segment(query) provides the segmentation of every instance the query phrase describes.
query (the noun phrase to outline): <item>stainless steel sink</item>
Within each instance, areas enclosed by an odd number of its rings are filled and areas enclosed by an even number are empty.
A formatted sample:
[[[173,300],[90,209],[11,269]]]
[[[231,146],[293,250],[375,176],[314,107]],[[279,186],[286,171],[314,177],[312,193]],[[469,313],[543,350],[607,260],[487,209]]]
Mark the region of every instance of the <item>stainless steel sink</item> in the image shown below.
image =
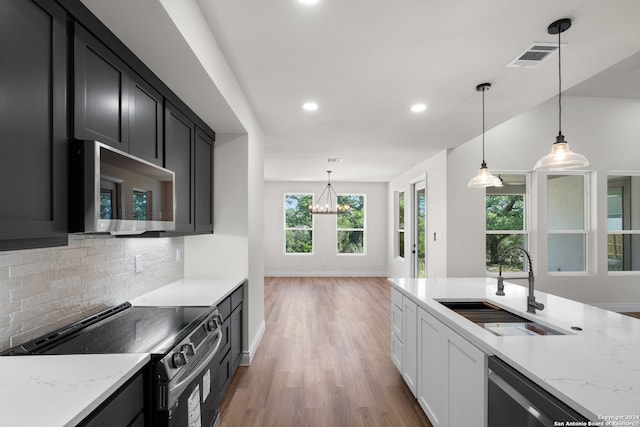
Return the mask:
[[[486,301],[439,301],[441,304],[471,321],[496,335],[501,336],[534,335],[565,335],[564,333],[540,324],[536,322],[522,317],[492,304]]]

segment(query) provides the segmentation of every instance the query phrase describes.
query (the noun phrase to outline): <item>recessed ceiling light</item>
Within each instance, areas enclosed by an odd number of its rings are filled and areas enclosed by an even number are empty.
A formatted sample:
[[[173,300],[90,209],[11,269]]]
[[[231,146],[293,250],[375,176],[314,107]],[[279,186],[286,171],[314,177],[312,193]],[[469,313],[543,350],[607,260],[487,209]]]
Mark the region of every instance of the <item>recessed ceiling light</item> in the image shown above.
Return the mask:
[[[297,0],[301,3],[307,5],[311,5],[315,4],[319,2],[319,0]]]
[[[314,102],[307,102],[303,104],[302,108],[307,111],[316,111],[318,108],[318,104]]]
[[[415,113],[426,111],[427,107],[425,104],[419,103],[411,106],[411,111]]]

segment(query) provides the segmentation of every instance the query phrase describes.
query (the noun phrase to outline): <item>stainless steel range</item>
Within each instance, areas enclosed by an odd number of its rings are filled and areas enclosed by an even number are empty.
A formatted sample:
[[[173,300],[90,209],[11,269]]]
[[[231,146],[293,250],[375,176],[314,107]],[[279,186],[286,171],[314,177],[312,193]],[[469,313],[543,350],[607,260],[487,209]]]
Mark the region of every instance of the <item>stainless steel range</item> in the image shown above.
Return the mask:
[[[152,361],[149,368],[149,383],[146,404],[149,408],[150,425],[162,427],[207,427],[219,425],[219,397],[211,385],[215,383],[216,365],[215,357],[223,341],[221,324],[222,320],[216,307],[132,307],[129,302],[104,311],[10,350],[6,355],[49,354],[82,354],[149,353]]]

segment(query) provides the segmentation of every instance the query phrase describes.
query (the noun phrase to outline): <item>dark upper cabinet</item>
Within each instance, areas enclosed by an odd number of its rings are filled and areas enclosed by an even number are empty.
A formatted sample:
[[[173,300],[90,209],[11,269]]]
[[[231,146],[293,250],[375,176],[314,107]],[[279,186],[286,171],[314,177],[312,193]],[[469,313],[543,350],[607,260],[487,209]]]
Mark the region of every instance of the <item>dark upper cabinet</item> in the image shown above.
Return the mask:
[[[175,172],[175,182],[176,224],[175,232],[180,233],[194,232],[194,167],[194,131],[195,127],[193,122],[169,102],[165,103],[165,168]]]
[[[66,169],[67,147],[67,63],[66,12],[53,1],[39,0],[20,1],[0,0],[0,148],[0,250],[67,245],[67,184]]]
[[[79,24],[75,24],[74,52],[74,136],[78,139],[97,140],[126,152],[129,151],[129,81],[126,65],[102,43]]]
[[[195,231],[198,233],[213,233],[213,150],[214,140],[196,125],[195,140],[195,210]]]
[[[163,158],[164,154],[163,145],[164,141],[163,134],[163,99],[161,95],[148,85],[138,78],[133,78],[130,83],[129,112],[129,150],[131,154],[163,167]]]

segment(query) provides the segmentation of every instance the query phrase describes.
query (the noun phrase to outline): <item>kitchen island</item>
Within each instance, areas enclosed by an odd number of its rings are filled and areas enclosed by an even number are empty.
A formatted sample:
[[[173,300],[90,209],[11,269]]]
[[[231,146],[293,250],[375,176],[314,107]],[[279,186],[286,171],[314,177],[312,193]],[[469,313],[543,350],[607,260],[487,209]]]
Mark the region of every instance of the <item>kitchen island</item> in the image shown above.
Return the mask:
[[[495,355],[573,409],[593,421],[604,422],[611,417],[623,417],[617,421],[628,420],[629,424],[608,424],[640,426],[640,320],[542,292],[535,293],[538,302],[544,303],[545,308],[534,314],[527,313],[527,288],[505,282],[505,296],[496,296],[496,278],[468,278],[416,279],[390,278],[391,287],[488,356]],[[562,333],[562,335],[524,336],[498,336],[447,308],[439,301],[485,301]]]

